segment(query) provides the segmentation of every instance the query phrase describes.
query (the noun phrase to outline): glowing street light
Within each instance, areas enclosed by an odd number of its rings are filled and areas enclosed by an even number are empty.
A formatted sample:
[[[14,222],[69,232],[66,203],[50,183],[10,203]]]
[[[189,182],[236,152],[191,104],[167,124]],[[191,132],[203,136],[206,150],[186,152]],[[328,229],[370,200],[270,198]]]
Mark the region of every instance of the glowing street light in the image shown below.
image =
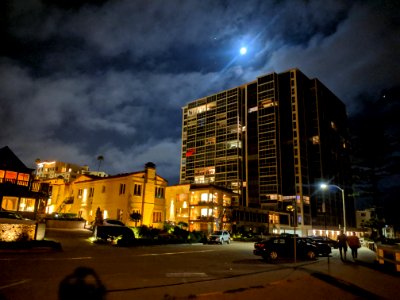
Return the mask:
[[[320,187],[322,190],[326,190],[327,188],[332,187],[336,188],[341,191],[342,200],[343,208],[343,229],[345,234],[346,232],[346,217],[345,204],[344,189],[343,189],[336,185],[326,184],[324,184],[324,183],[320,185]]]

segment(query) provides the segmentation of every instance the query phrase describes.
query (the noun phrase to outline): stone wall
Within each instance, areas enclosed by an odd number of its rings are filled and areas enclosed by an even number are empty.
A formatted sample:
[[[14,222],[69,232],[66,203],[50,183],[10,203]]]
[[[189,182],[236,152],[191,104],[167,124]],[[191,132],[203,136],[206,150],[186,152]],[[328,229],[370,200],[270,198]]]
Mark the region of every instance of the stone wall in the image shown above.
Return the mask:
[[[19,224],[7,223],[3,223],[1,224],[0,225],[0,241],[5,242],[26,241],[33,240],[35,239],[36,225],[37,224]]]

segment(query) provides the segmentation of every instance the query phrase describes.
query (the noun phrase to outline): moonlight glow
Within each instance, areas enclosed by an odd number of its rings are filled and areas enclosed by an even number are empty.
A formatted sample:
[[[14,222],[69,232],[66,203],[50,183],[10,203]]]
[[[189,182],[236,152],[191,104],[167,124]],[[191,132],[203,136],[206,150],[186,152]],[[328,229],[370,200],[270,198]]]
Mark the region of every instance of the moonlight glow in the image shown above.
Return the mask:
[[[247,48],[245,47],[241,47],[240,49],[240,53],[241,55],[245,55],[247,52]]]

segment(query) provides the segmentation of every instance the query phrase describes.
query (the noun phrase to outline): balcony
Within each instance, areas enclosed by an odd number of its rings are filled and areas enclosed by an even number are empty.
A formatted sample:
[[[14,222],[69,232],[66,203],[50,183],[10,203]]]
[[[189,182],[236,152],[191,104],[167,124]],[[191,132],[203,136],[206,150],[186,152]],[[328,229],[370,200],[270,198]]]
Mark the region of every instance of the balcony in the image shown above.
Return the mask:
[[[217,218],[210,216],[197,216],[197,218],[195,219],[190,219],[189,221],[206,222],[214,222],[218,219]]]

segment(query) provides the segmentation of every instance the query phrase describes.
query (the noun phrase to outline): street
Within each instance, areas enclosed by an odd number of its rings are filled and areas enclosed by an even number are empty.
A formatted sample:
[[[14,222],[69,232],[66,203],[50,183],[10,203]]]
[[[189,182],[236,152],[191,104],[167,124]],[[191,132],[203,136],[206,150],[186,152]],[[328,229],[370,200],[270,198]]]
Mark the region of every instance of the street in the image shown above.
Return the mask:
[[[274,294],[283,297],[289,292],[294,293],[300,299],[323,297],[328,300],[340,297],[346,299],[355,299],[356,294],[374,298],[375,294],[356,287],[349,291],[331,283],[317,274],[336,272],[343,267],[335,249],[331,258],[320,258],[315,261],[298,261],[295,265],[291,260],[276,264],[269,264],[252,254],[253,243],[234,242],[230,244],[218,245],[189,244],[154,246],[118,247],[110,245],[92,244],[89,240],[90,232],[85,230],[62,230],[48,229],[46,238],[61,242],[63,251],[59,252],[25,253],[0,253],[0,299],[58,299],[57,293],[61,282],[78,267],[83,267],[99,280],[90,284],[104,286],[106,293],[105,299],[189,299],[194,297],[206,299],[239,299],[249,292],[252,299],[257,299],[257,295],[264,294],[269,289],[274,288]],[[306,279],[308,289],[302,288]],[[389,300],[392,294],[389,289],[387,293]],[[369,280],[376,282],[373,278],[365,278],[364,281]],[[399,284],[398,278],[393,278],[394,282]]]

